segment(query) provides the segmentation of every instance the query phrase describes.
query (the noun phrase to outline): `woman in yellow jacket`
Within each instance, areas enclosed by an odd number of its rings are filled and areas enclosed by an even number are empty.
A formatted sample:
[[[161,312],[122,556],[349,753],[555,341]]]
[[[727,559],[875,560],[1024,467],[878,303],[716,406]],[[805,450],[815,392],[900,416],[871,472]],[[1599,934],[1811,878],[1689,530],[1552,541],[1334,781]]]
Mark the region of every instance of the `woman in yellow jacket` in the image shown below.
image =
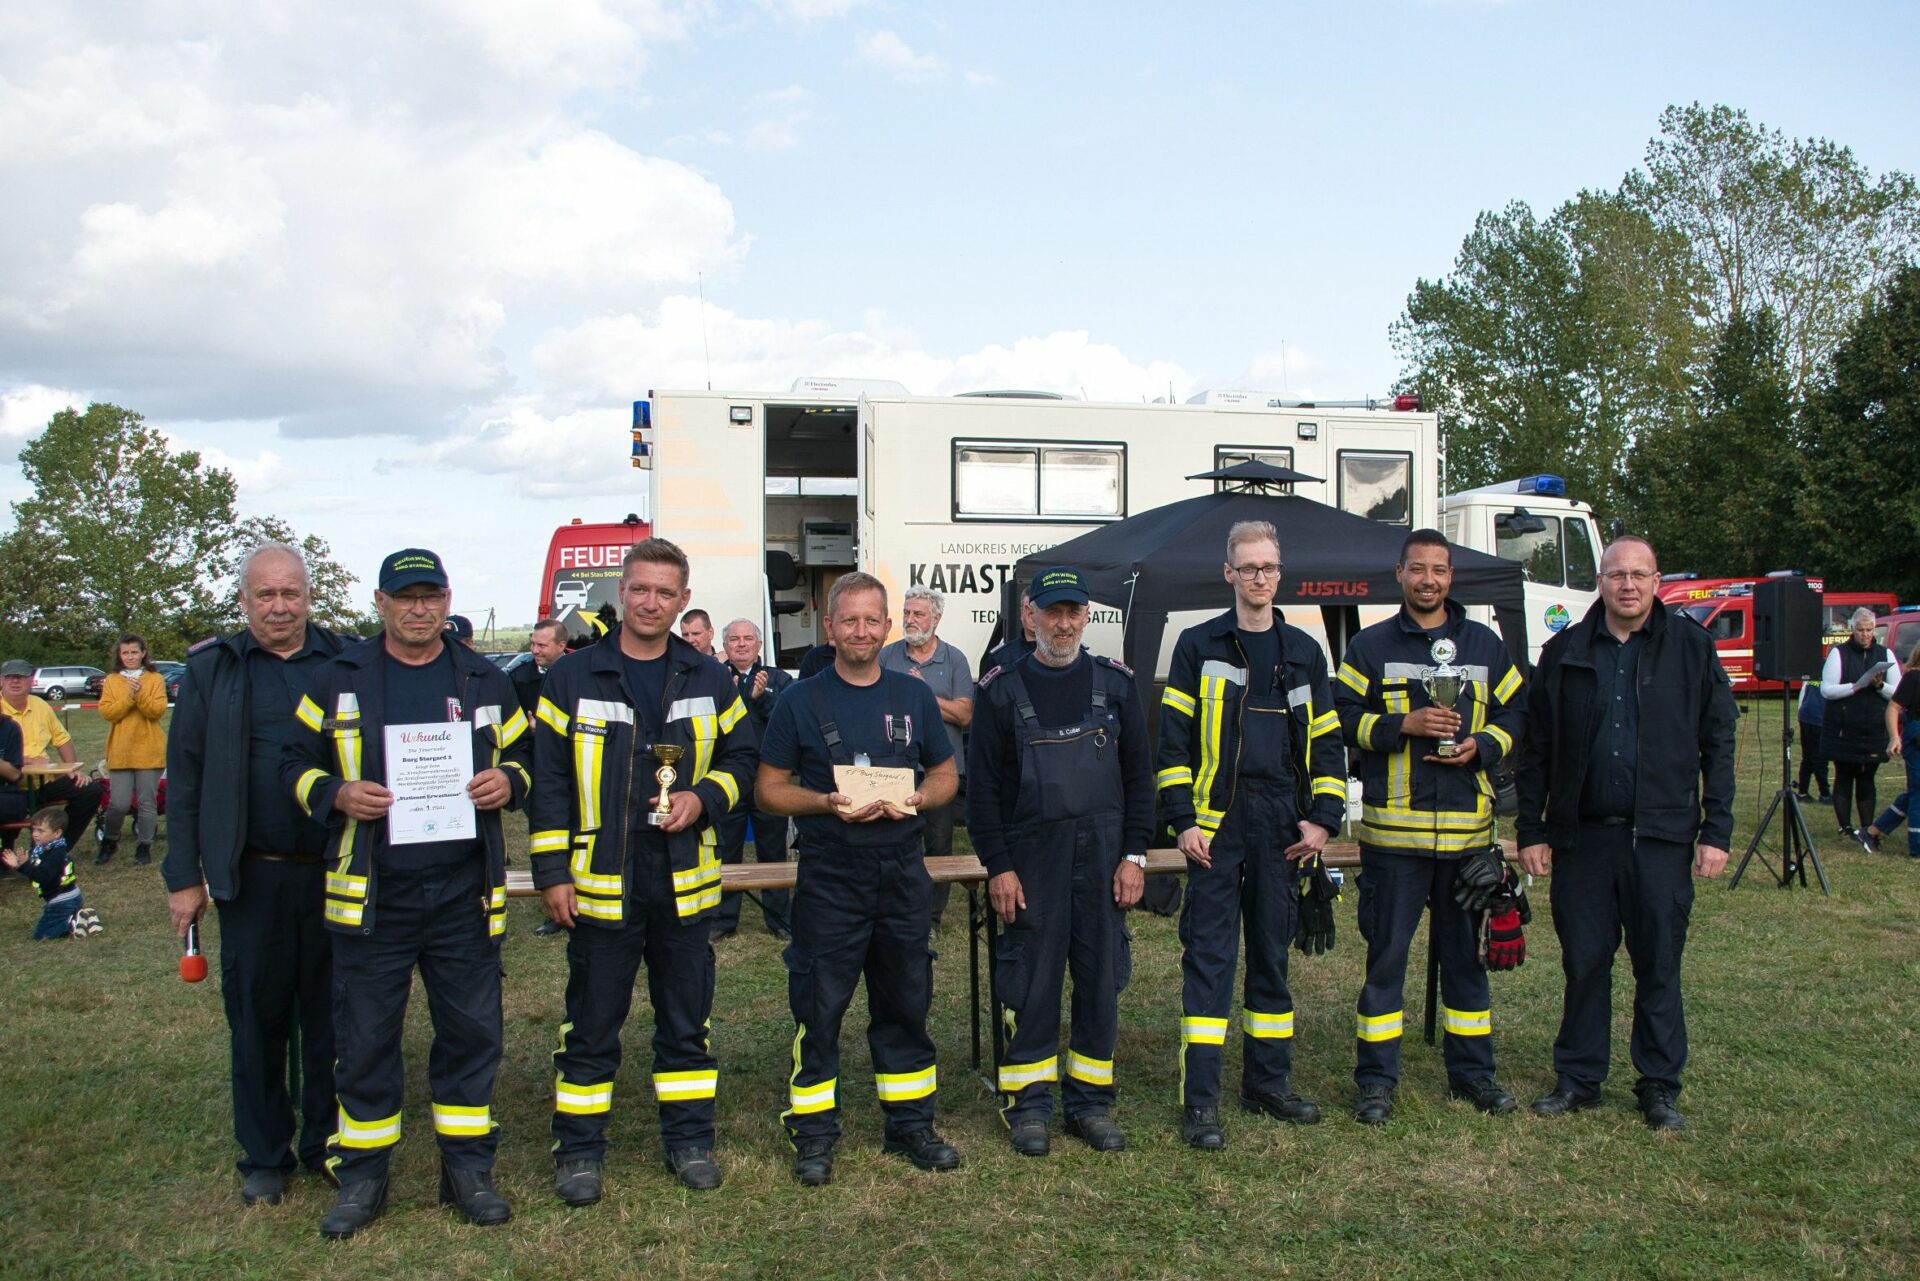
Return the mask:
[[[151,664],[144,639],[131,634],[120,637],[111,660],[117,668],[104,679],[98,712],[109,725],[106,753],[111,797],[105,813],[96,864],[105,864],[113,855],[128,812],[137,804],[135,864],[149,864],[157,817],[157,787],[166,763],[166,734],[160,723],[168,708],[164,677]]]

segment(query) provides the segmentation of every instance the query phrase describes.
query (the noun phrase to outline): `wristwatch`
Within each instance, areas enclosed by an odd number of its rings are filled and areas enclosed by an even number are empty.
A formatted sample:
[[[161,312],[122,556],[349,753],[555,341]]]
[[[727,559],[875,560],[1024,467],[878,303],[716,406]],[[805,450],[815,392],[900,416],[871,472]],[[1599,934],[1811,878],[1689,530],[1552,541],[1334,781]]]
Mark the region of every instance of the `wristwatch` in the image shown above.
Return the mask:
[[[1143,853],[1125,855],[1125,860],[1144,870],[1148,861],[1146,855]]]

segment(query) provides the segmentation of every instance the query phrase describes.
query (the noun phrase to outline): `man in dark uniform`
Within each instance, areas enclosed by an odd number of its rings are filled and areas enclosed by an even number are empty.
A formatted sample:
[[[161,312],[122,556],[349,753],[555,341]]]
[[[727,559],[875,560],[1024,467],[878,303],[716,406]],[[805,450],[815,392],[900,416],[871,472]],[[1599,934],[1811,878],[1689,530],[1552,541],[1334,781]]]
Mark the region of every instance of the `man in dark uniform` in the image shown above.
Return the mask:
[[[1062,983],[1070,967],[1074,981],[1065,1087],[1067,1131],[1101,1152],[1124,1149],[1125,1135],[1111,1119],[1118,994],[1130,970],[1123,910],[1140,900],[1153,818],[1153,768],[1143,713],[1130,669],[1080,648],[1089,613],[1085,581],[1077,569],[1061,566],[1038,574],[1030,591],[1039,622],[1034,652],[1010,668],[995,668],[980,678],[970,748],[968,830],[988,874],[989,904],[1007,926],[994,957],[996,989],[1010,1033],[997,1077],[1011,1143],[1023,1155],[1045,1155],[1059,1061]]]
[[[374,597],[383,633],[349,648],[315,674],[312,691],[296,705],[297,731],[282,774],[297,803],[330,831],[323,916],[334,937],[333,999],[339,1127],[329,1141],[329,1165],[342,1187],[320,1230],[329,1239],[349,1238],[380,1215],[386,1205],[390,1156],[401,1135],[404,1088],[402,1029],[416,967],[424,983],[434,1032],[428,1068],[434,1126],[441,1157],[440,1199],[479,1227],[506,1223],[511,1211],[490,1180],[498,1136],[489,1105],[503,1041],[499,944],[506,916],[504,843],[499,811],[528,795],[529,732],[508,680],[495,664],[443,636],[451,596],[444,566],[430,550],[403,549],[384,560]],[[409,755],[439,750],[472,771],[463,791],[473,810],[390,791]]]
[[[738,697],[744,702],[753,721],[756,741],[762,737],[779,695],[794,680],[788,673],[761,662],[762,642],[759,625],[742,617],[727,625],[722,637],[725,660]],[[753,808],[750,815],[757,863],[786,863],[789,819]],[[750,807],[744,806],[729,813],[718,827],[722,863],[742,863]],[[788,939],[789,891],[782,889],[760,890],[761,913],[768,932]],[[712,927],[716,937],[730,935],[738,928],[742,894],[732,891],[724,895]]]
[[[920,809],[950,804],[957,790],[957,773],[937,702],[924,681],[879,667],[878,654],[891,628],[885,588],[877,579],[858,571],[838,578],[827,600],[836,653],[833,668],[796,683],[780,697],[763,740],[756,787],[760,809],[796,817],[801,853],[792,916],[793,941],[785,951],[796,1034],[786,1127],[796,1152],[794,1176],[808,1186],[830,1182],[833,1147],[839,1136],[837,1097],[840,1025],[858,982],[865,975],[870,1012],[868,1037],[885,1124],[885,1147],[925,1170],[957,1169],[961,1158],[934,1130],[935,1049],[926,1025],[931,996],[932,954],[928,946],[930,880],[922,853]],[[899,770],[911,791],[854,805],[847,794],[856,770]]]
[[[190,650],[166,745],[169,785],[168,850],[161,869],[173,928],[180,936],[205,913],[210,894],[219,907],[221,988],[230,1030],[234,1131],[243,1153],[238,1165],[246,1204],[279,1204],[295,1161],[324,1176],[325,1144],[335,1120],[330,937],[322,919],[327,831],[298,807],[282,782],[282,764],[298,729],[293,714],[317,670],[354,640],[311,624],[308,570],[298,549],[270,542],[252,551],[240,565],[239,596],[246,627],[229,637],[205,641]],[[296,1068],[287,1056],[297,1026],[300,1061]]]
[[[569,929],[568,972],[553,1118],[556,1195],[571,1206],[599,1201],[614,1084],[622,1057],[621,1036],[640,966],[645,963],[654,1023],[652,1074],[665,1166],[686,1188],[717,1189],[723,1178],[712,1156],[718,1069],[707,1038],[715,982],[709,921],[721,901],[717,824],[748,802],[755,759],[753,726],[726,670],[670,632],[690,596],[688,560],[677,544],[651,537],[628,548],[621,571],[622,621],[610,636],[559,661],[548,676],[536,717],[531,863],[551,919]]]
[[[532,630],[529,641],[530,661],[520,663],[509,673],[523,712],[531,719],[535,714],[540,691],[548,671],[567,651],[565,627],[555,620],[543,618]]]
[[[1301,893],[1311,894],[1318,914],[1333,895],[1318,853],[1341,822],[1345,801],[1346,760],[1323,653],[1307,634],[1284,623],[1272,604],[1283,567],[1274,526],[1249,520],[1229,530],[1224,576],[1235,602],[1222,616],[1185,630],[1177,643],[1162,701],[1157,782],[1164,817],[1189,863],[1189,886],[1180,925],[1183,953],[1181,1046],[1184,1140],[1208,1151],[1225,1145],[1218,1114],[1221,1066],[1243,915],[1248,953],[1243,1008],[1242,1108],[1298,1124],[1317,1122],[1320,1110],[1289,1086],[1295,1008],[1287,985],[1288,951],[1299,923]]]
[[[1548,640],[1530,686],[1526,735],[1518,759],[1518,836],[1521,866],[1533,876],[1552,874],[1550,896],[1565,978],[1563,1017],[1554,1047],[1555,1089],[1533,1103],[1534,1112],[1551,1117],[1599,1105],[1610,1056],[1612,965],[1623,935],[1636,979],[1630,1054],[1640,1076],[1635,1089],[1646,1125],[1665,1132],[1685,1127],[1675,1104],[1687,1052],[1679,970],[1694,892],[1690,875],[1712,878],[1724,867],[1732,837],[1736,707],[1710,637],[1695,621],[1659,602],[1657,555],[1645,539],[1623,535],[1608,546],[1601,560],[1601,600],[1582,621]]]
[[[1450,1093],[1491,1114],[1511,1112],[1516,1102],[1495,1080],[1489,984],[1480,949],[1482,914],[1456,900],[1456,880],[1502,887],[1510,876],[1494,842],[1492,772],[1513,748],[1523,729],[1522,679],[1499,636],[1451,602],[1452,550],[1440,532],[1422,528],[1407,535],[1395,571],[1404,602],[1396,616],[1364,629],[1349,643],[1333,690],[1345,740],[1358,751],[1363,791],[1359,924],[1367,945],[1367,969],[1356,1015],[1356,1119],[1367,1125],[1387,1122],[1400,1069],[1404,980],[1411,943],[1423,913],[1430,917],[1429,944],[1439,957],[1444,1054]],[[1436,670],[1457,671],[1458,704],[1438,706],[1423,681]]]

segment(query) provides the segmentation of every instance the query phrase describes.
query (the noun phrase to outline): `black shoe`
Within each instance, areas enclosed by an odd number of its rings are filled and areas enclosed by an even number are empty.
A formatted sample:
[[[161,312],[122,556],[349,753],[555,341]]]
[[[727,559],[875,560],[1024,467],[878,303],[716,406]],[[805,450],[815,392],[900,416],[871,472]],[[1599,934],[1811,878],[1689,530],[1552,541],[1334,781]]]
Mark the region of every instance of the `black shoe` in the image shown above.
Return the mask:
[[[958,1152],[929,1126],[907,1134],[898,1139],[888,1137],[883,1144],[885,1152],[905,1155],[918,1168],[924,1171],[948,1171],[958,1168],[962,1162]]]
[[[1111,1119],[1107,1113],[1090,1113],[1079,1117],[1068,1116],[1064,1126],[1066,1134],[1079,1138],[1095,1151],[1123,1151],[1127,1145],[1124,1133]]]
[[[1483,1077],[1464,1082],[1455,1082],[1448,1084],[1450,1097],[1470,1101],[1476,1109],[1489,1115],[1503,1115],[1514,1111],[1518,1105],[1516,1099],[1491,1077]]]
[[[1316,1104],[1297,1095],[1284,1087],[1278,1091],[1262,1091],[1243,1086],[1240,1098],[1242,1108],[1251,1112],[1262,1113],[1291,1124],[1307,1125],[1317,1123],[1321,1118],[1320,1110]]]
[[[665,1167],[687,1188],[699,1191],[712,1190],[721,1186],[722,1178],[721,1173],[711,1157],[709,1149],[700,1147],[687,1147],[666,1152],[664,1159]]]
[[[550,919],[537,926],[534,933],[541,936],[549,936],[563,933],[563,927]]]
[[[104,865],[112,859],[117,849],[117,841],[108,840],[100,843],[95,857],[93,861],[95,865]]]
[[[255,1170],[244,1177],[241,1193],[245,1205],[259,1205],[275,1206],[281,1203],[285,1189],[285,1176],[281,1170]]]
[[[1639,1090],[1639,1105],[1644,1121],[1648,1128],[1658,1131],[1682,1131],[1685,1127],[1685,1120],[1675,1107],[1673,1091],[1662,1085],[1646,1085]]]
[[[1833,801],[1833,796],[1829,793],[1823,793],[1816,798],[1815,803],[1825,805],[1832,805]]]
[[[1855,838],[1865,851],[1871,854],[1876,854],[1880,853],[1881,848],[1879,835],[1867,829],[1860,829],[1855,832]]]
[[[816,1138],[800,1141],[797,1146],[792,1170],[797,1181],[805,1186],[823,1186],[831,1183],[833,1140]]]
[[[1796,798],[1800,803],[1805,804],[1812,803],[1813,798],[1808,792],[1796,790],[1794,794]]]
[[[602,1162],[592,1158],[581,1158],[557,1163],[554,1185],[555,1192],[559,1199],[571,1206],[585,1206],[597,1203],[602,1198]]]
[[[1599,1107],[1603,1101],[1599,1090],[1588,1092],[1579,1091],[1563,1085],[1557,1085],[1553,1091],[1535,1100],[1530,1107],[1535,1114],[1546,1117],[1554,1117]]]
[[[1839,839],[1849,842],[1857,842],[1859,833],[1854,828],[1842,825],[1837,828]]]
[[[320,1225],[320,1234],[329,1239],[340,1240],[349,1238],[378,1218],[386,1207],[388,1185],[385,1177],[349,1183],[340,1189],[334,1205],[323,1218]]]
[[[442,1205],[452,1205],[471,1224],[484,1227],[504,1224],[511,1219],[511,1211],[507,1201],[493,1188],[490,1170],[467,1170],[450,1167],[443,1162],[441,1168],[439,1199]]]
[[[1010,1125],[1010,1143],[1016,1152],[1025,1156],[1046,1156],[1050,1149],[1050,1140],[1046,1124],[1039,1121],[1023,1121]]]
[[[137,844],[133,861],[135,865],[145,866],[151,864],[151,845],[146,843]]]
[[[1390,1120],[1393,1110],[1393,1088],[1385,1085],[1371,1084],[1359,1086],[1354,1111],[1354,1118],[1358,1123],[1377,1126],[1386,1124]]]
[[[1223,1149],[1224,1137],[1219,1120],[1218,1109],[1213,1107],[1196,1108],[1190,1107],[1183,1110],[1182,1138],[1190,1147],[1209,1151]]]

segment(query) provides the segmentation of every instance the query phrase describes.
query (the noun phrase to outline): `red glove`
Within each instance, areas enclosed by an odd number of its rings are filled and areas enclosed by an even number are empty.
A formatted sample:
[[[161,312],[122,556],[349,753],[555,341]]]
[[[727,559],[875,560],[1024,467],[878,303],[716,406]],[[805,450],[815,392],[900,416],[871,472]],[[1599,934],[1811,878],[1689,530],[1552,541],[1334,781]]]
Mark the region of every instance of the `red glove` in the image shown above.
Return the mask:
[[[1488,971],[1508,971],[1525,963],[1526,948],[1521,909],[1518,904],[1512,902],[1497,907],[1488,915],[1484,959]]]

